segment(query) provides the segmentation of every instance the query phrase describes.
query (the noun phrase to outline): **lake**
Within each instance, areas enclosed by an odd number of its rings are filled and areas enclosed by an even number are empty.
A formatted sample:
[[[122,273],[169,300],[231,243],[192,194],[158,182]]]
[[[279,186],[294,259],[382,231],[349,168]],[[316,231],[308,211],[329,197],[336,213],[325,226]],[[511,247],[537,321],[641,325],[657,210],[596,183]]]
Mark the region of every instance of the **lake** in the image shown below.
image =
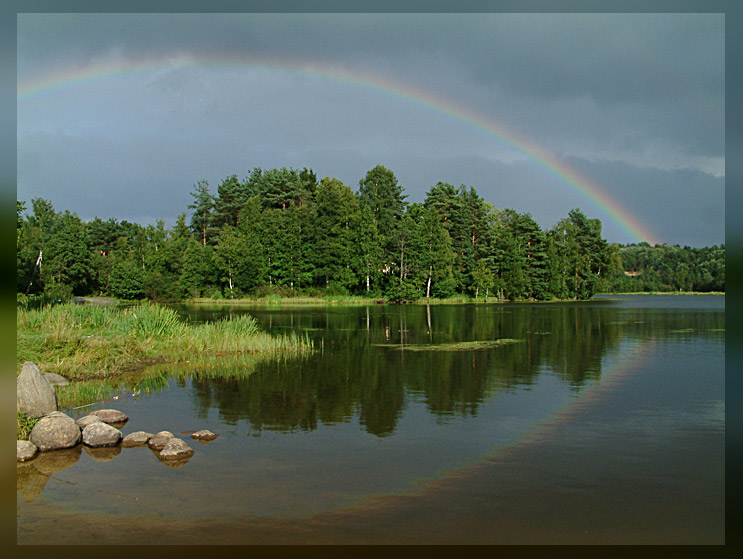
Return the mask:
[[[75,449],[50,453],[17,468],[17,543],[105,544],[446,543],[681,543],[720,544],[725,542],[725,296],[605,296],[574,303],[337,306],[317,307],[177,307],[184,319],[198,322],[248,312],[270,333],[301,332],[312,338],[317,352],[309,358],[265,363],[236,379],[171,378],[159,388],[66,413],[76,418],[100,408],[117,408],[131,417],[121,432],[168,430],[185,439],[196,452],[186,463],[170,468],[147,448]],[[208,445],[192,440],[188,432],[207,428],[220,436]]]

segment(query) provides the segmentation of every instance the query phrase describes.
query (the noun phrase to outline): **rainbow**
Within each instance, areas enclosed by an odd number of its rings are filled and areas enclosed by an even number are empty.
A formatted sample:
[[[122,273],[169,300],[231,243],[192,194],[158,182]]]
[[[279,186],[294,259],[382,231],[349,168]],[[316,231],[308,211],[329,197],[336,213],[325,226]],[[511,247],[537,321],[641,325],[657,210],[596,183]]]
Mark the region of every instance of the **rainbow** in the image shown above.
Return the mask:
[[[621,360],[603,363],[600,378],[593,381],[577,394],[570,397],[545,414],[543,418],[533,422],[509,441],[498,444],[484,453],[467,458],[461,462],[418,479],[410,486],[386,494],[371,496],[354,505],[338,507],[335,512],[342,511],[346,513],[363,510],[382,510],[386,507],[393,507],[398,499],[403,496],[423,497],[433,494],[445,486],[451,487],[456,485],[459,480],[468,478],[477,472],[490,467],[495,463],[526,447],[549,441],[560,427],[577,419],[591,407],[599,405],[606,396],[628,382],[645,360],[647,355],[653,353],[656,344],[650,340],[642,342],[629,342],[629,347],[625,348]]]
[[[84,67],[47,74],[40,78],[17,83],[17,102],[20,106],[33,100],[65,92],[82,86],[156,72],[199,67],[236,69],[253,68],[271,71],[282,70],[294,74],[329,80],[394,98],[423,108],[483,134],[509,149],[522,154],[532,162],[575,192],[631,237],[636,242],[646,241],[652,244],[660,244],[658,238],[626,209],[594,182],[571,167],[563,160],[501,124],[469,108],[440,96],[384,77],[329,64],[288,62],[282,59],[258,58],[242,56],[182,56],[150,58],[92,64]]]

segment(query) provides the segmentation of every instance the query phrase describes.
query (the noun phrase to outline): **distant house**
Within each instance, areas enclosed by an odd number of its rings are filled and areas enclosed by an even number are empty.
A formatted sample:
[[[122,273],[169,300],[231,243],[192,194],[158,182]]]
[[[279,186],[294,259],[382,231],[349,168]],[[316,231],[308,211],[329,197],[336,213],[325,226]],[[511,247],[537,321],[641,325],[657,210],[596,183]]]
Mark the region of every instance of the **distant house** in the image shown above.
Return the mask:
[[[634,277],[638,276],[642,273],[639,271],[624,271],[625,276]]]

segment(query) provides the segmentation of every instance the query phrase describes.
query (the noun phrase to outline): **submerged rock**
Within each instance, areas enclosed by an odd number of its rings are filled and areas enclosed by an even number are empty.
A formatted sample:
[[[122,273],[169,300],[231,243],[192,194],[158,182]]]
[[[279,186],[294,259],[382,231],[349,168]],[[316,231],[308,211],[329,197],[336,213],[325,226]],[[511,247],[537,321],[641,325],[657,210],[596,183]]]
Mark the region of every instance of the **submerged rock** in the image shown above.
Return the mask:
[[[129,434],[124,437],[121,442],[121,446],[126,447],[134,447],[143,446],[147,445],[150,440],[153,436],[153,434],[142,431],[138,431]]]
[[[149,448],[154,450],[161,451],[165,446],[169,440],[174,438],[174,436],[171,432],[167,431],[161,431],[156,434],[149,439],[148,444]]]
[[[128,416],[122,412],[117,410],[111,409],[101,409],[93,412],[89,415],[94,415],[99,417],[104,423],[111,424],[115,424],[124,423],[128,421]]]
[[[29,439],[39,450],[43,452],[73,447],[81,441],[82,436],[80,428],[72,418],[61,412],[53,412],[41,418],[32,429]]]
[[[17,410],[22,412],[32,418],[40,417],[52,412],[57,411],[57,397],[53,386],[34,363],[26,361],[23,366],[21,372],[17,378]]]
[[[38,451],[37,447],[29,441],[25,440],[17,440],[17,462],[22,462],[33,459]]]
[[[122,438],[121,431],[112,426],[102,422],[95,422],[86,426],[82,431],[82,443],[90,447],[108,447],[117,445]]]
[[[210,442],[218,437],[218,435],[208,430],[201,430],[196,432],[191,435],[192,438],[201,442]]]
[[[162,460],[177,460],[189,457],[195,453],[181,438],[171,437],[160,452],[159,457]]]

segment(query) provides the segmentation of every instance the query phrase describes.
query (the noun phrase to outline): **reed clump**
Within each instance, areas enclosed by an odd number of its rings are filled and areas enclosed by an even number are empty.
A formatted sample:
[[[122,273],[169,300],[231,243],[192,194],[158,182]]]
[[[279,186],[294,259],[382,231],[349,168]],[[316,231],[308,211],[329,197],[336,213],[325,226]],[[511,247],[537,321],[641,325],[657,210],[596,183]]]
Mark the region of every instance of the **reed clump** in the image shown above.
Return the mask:
[[[215,355],[256,355],[268,359],[307,355],[313,351],[312,342],[307,338],[293,334],[274,336],[261,331],[253,317],[244,315],[204,324],[187,323],[173,309],[155,304],[142,304],[130,307],[79,305],[70,303],[44,307],[39,309],[17,309],[17,369],[27,360],[34,361],[43,371],[60,374],[71,380],[108,379],[158,363],[175,363],[187,361],[192,365],[198,366],[200,361],[207,363]]]

